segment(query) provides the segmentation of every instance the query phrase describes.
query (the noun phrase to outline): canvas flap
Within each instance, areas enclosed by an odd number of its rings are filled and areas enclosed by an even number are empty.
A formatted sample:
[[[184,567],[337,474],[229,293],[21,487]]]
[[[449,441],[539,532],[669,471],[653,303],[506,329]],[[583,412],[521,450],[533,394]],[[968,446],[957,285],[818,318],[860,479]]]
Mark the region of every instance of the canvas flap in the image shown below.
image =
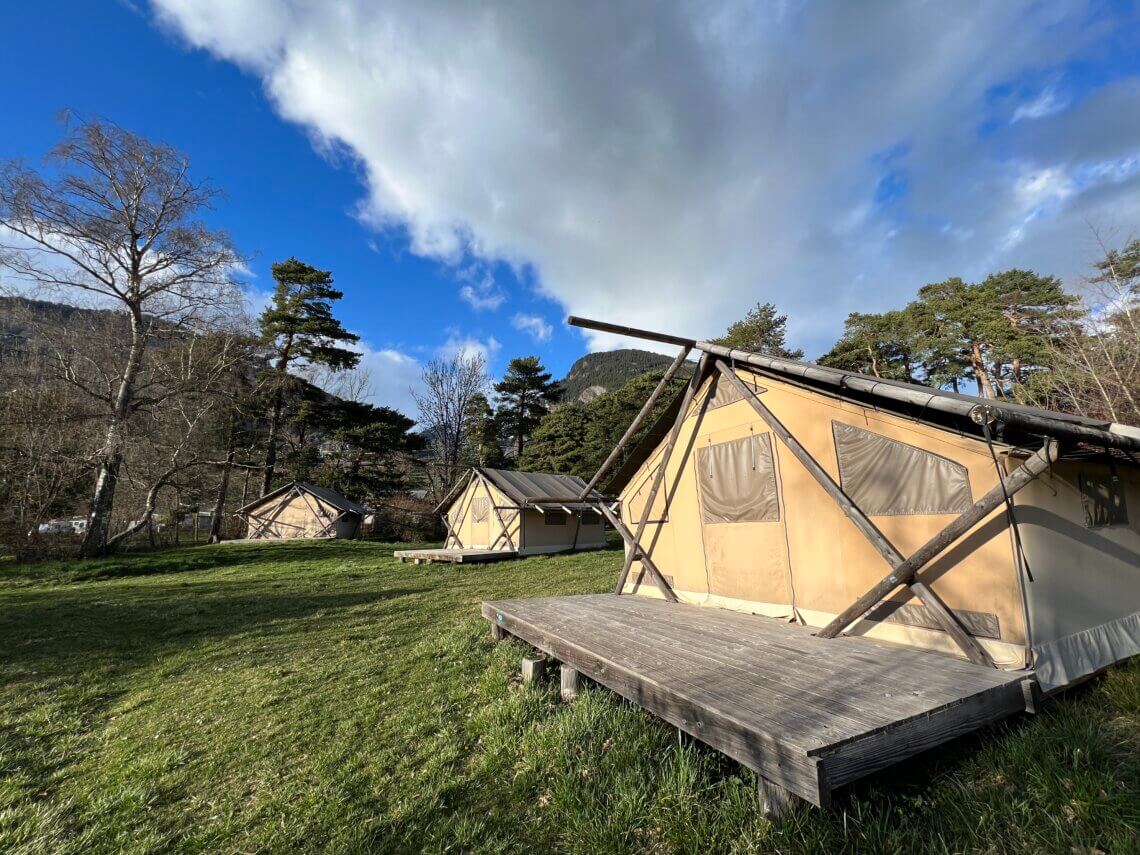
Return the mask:
[[[866,515],[905,515],[961,513],[973,505],[967,469],[956,462],[916,447],[840,422],[832,422],[843,490]]]
[[[702,522],[709,523],[767,522],[779,520],[779,507],[770,435],[764,433],[700,448],[697,455],[698,475],[700,487]]]

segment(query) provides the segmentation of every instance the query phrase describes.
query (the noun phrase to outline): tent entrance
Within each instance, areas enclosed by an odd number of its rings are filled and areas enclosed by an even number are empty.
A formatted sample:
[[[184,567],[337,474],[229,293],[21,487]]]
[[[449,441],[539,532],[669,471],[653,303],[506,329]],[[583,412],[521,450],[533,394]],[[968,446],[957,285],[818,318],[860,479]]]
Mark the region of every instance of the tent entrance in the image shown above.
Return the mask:
[[[710,439],[697,447],[695,461],[709,591],[713,596],[769,604],[791,604],[787,550],[776,471],[776,461],[770,433],[750,430],[746,436],[715,443]]]

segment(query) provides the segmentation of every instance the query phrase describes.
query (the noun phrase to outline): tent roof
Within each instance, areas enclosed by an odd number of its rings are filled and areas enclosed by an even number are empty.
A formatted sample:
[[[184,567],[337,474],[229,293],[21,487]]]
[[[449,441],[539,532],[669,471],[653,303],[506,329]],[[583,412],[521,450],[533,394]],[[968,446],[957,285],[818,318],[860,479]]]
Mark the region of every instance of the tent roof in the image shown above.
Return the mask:
[[[300,490],[316,497],[339,510],[358,514],[362,516],[369,512],[361,505],[328,488],[320,487],[303,481],[292,481],[253,501],[239,509],[237,513],[242,513],[248,510],[280,496],[295,487]]]
[[[518,504],[537,504],[532,500],[550,498],[569,498],[579,496],[586,485],[587,481],[577,476],[499,469],[482,468],[477,469],[496,487]],[[592,490],[590,499],[602,499],[601,495]]]
[[[998,421],[992,428],[995,441],[1009,446],[1036,445],[1044,435],[1069,440],[1062,457],[1069,459],[1109,458],[1125,465],[1136,465],[1136,457],[1125,450],[1098,445],[1096,434],[1106,435],[1140,449],[1140,429],[1101,420],[1013,403],[1003,399],[992,400],[905,382],[877,378],[855,372],[777,358],[734,349],[722,356],[740,370],[785,381],[834,397],[875,407],[926,424],[976,438],[984,438],[983,428],[970,417],[975,407],[987,407],[999,411]],[[680,408],[684,393],[681,389],[605,486],[604,491],[610,495],[618,494],[668,434]],[[1072,428],[1088,436],[1074,437]]]

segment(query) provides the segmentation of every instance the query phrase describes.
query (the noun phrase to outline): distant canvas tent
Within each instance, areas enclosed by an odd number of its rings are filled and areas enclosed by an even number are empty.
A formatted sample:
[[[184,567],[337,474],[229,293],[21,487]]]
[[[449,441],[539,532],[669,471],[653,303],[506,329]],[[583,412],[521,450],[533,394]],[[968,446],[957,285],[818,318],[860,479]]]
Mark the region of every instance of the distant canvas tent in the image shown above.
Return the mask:
[[[692,377],[605,487],[622,516],[614,522],[627,547],[614,596],[489,602],[483,612],[498,628],[517,635],[756,769],[767,782],[823,805],[831,788],[1034,703],[1038,694],[1067,686],[1140,651],[1140,429],[1129,426],[973,397],[611,324],[570,318],[577,325],[681,346],[674,368],[694,349],[702,356]],[[654,407],[651,398],[591,485],[599,480]]]
[[[299,481],[293,481],[244,506],[238,511],[247,521],[247,539],[283,539],[316,538],[347,539],[357,536],[367,511],[363,506],[330,489]]]
[[[395,555],[404,559],[462,562],[494,560],[502,558],[602,548],[605,544],[602,496],[577,476],[476,467],[455,486],[435,510],[441,514],[448,533],[443,550],[401,550]]]

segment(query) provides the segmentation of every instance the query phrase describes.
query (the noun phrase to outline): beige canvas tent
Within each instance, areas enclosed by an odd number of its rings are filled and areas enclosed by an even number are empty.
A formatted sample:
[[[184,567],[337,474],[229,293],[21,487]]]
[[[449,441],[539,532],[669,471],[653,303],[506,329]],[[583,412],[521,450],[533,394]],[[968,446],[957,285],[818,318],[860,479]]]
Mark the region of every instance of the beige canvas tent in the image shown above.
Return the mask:
[[[955,655],[972,655],[1003,668],[1033,668],[1043,689],[1055,690],[1140,651],[1140,464],[1140,430],[992,401],[728,350],[719,368],[703,375],[678,424],[679,401],[605,489],[620,494],[623,518],[640,524],[669,443],[665,430],[680,425],[674,452],[669,457],[641,538],[677,599],[828,627],[891,569],[884,556],[908,556],[936,537],[988,493],[1002,499],[960,532],[950,548],[931,556],[914,585],[899,584],[842,623],[849,632]],[[640,560],[634,559],[622,591],[647,596],[663,597]],[[966,637],[957,639],[938,618],[944,606]],[[1010,479],[1028,463],[1030,477],[1011,490]],[[843,507],[847,501],[871,524],[864,527]]]
[[[603,513],[600,509],[601,495],[587,486],[584,480],[575,476],[475,467],[452,490],[437,507],[448,532],[443,550],[402,550],[395,553],[397,557],[418,560],[463,562],[601,548],[605,546]]]
[[[967,396],[574,317],[571,324],[680,345],[678,357],[603,469],[608,469],[693,349],[701,355],[689,381],[602,491],[617,496],[615,525],[627,547],[614,595],[487,602],[482,609],[497,634],[516,635],[757,770],[769,801],[789,792],[824,806],[831,789],[930,746],[1037,703],[1037,699],[1140,652],[1140,431],[1133,427]]]
[[[237,511],[247,520],[247,539],[279,539],[322,538],[343,539],[356,537],[367,512],[365,508],[330,489],[295,480],[246,505]]]

